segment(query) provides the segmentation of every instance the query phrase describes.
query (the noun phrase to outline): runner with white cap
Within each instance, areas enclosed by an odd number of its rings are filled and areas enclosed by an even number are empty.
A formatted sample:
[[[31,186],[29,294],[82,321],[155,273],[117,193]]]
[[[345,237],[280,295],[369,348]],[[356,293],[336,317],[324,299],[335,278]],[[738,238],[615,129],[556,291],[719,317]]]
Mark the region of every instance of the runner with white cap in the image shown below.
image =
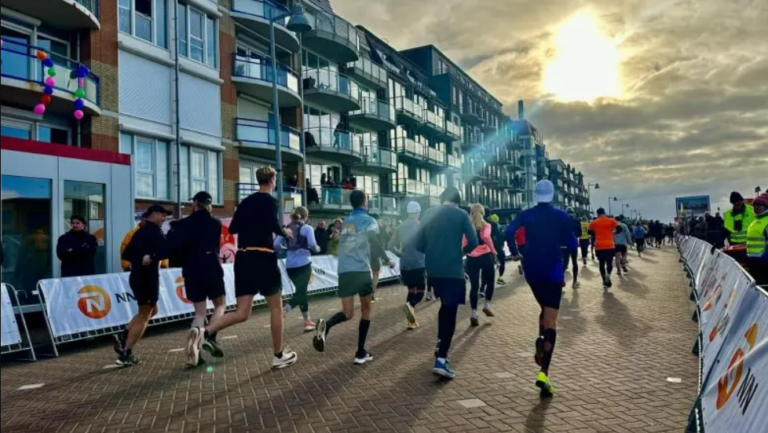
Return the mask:
[[[525,276],[541,309],[539,320],[539,334],[535,344],[536,350],[535,361],[541,368],[535,384],[541,389],[542,397],[551,396],[555,391],[549,379],[549,369],[553,354],[557,336],[556,327],[557,318],[564,285],[563,259],[560,248],[565,245],[571,254],[575,254],[578,246],[571,218],[564,212],[555,208],[551,205],[554,195],[554,185],[548,180],[541,180],[534,187],[534,199],[538,204],[533,208],[523,211],[507,228],[506,233],[511,252],[515,260],[520,259],[514,239],[517,228],[524,227],[526,235],[526,257],[523,265]]]
[[[425,255],[415,248],[415,239],[420,225],[421,207],[418,202],[412,201],[407,206],[408,219],[401,224],[394,233],[390,242],[390,249],[400,256],[400,265],[402,282],[408,289],[406,303],[403,307],[408,324],[408,330],[415,330],[418,326],[414,308],[423,300],[426,288],[425,261]]]

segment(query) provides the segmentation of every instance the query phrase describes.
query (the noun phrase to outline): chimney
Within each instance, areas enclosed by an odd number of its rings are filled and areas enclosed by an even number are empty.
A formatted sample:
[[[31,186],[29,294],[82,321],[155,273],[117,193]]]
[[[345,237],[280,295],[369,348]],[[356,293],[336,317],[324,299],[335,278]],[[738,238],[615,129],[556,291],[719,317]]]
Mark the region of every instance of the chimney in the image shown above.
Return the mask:
[[[520,121],[525,119],[525,109],[524,102],[523,100],[519,100],[518,103],[518,111]]]

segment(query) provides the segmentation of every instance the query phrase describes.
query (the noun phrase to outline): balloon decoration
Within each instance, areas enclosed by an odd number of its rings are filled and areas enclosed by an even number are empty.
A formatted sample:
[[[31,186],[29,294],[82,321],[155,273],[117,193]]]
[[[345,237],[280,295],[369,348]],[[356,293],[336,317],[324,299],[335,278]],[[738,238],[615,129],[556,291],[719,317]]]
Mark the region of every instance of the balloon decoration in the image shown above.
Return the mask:
[[[51,95],[53,95],[56,81],[55,77],[56,73],[54,61],[49,57],[47,53],[39,49],[36,54],[36,58],[41,61],[47,76],[43,81],[44,86],[42,95],[39,103],[33,109],[34,113],[38,115],[42,115],[45,113],[47,106],[52,100]]]
[[[84,65],[80,65],[75,71],[75,75],[77,78],[77,89],[75,93],[76,98],[73,104],[74,110],[74,116],[79,122],[84,116],[84,111],[83,113],[84,103],[83,99],[85,96],[85,80],[90,72],[88,68]]]

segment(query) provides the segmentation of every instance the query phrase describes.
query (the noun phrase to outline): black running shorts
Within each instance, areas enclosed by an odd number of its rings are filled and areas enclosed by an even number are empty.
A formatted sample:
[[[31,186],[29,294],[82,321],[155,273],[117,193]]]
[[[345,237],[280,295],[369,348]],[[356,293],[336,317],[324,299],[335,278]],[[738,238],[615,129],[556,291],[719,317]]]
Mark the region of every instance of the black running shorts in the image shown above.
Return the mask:
[[[615,252],[617,253],[626,254],[628,250],[627,245],[616,245]]]
[[[562,283],[555,283],[551,282],[545,283],[533,283],[529,282],[534,296],[539,305],[557,310],[559,310],[562,297],[563,289]]]
[[[129,284],[135,298],[139,306],[149,306],[153,307],[157,305],[159,298],[159,272],[158,268],[153,270],[143,270],[136,272],[131,272],[129,279]]]
[[[403,285],[409,288],[414,288],[418,291],[424,291],[426,286],[425,269],[421,268],[422,269],[408,270],[401,270],[401,277]]]
[[[226,294],[223,271],[219,265],[218,268],[211,267],[203,272],[190,273],[184,276],[184,280],[186,295],[187,299],[193,303],[204,302],[209,299],[211,300],[216,299]]]
[[[339,298],[347,298],[357,296],[361,298],[372,295],[373,293],[373,286],[371,272],[350,272],[339,274],[339,286],[337,294]]]
[[[282,292],[282,278],[278,263],[277,254],[258,251],[239,251],[236,256],[234,267],[235,277],[235,291],[236,297],[261,295],[265,297],[270,297]]]
[[[464,305],[466,302],[466,283],[464,279],[442,278],[429,277],[429,285],[434,288],[435,296],[440,299],[442,303],[448,306],[455,306]]]

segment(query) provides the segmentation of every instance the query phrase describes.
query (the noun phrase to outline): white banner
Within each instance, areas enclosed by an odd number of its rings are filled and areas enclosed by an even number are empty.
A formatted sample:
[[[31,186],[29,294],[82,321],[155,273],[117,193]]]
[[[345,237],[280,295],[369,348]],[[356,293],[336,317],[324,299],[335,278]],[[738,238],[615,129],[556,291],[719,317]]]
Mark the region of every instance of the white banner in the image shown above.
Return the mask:
[[[21,343],[22,340],[18,325],[16,321],[12,303],[6,284],[2,284],[0,289],[1,291],[1,302],[2,304],[0,313],[1,321],[1,333],[0,343],[3,347]]]

